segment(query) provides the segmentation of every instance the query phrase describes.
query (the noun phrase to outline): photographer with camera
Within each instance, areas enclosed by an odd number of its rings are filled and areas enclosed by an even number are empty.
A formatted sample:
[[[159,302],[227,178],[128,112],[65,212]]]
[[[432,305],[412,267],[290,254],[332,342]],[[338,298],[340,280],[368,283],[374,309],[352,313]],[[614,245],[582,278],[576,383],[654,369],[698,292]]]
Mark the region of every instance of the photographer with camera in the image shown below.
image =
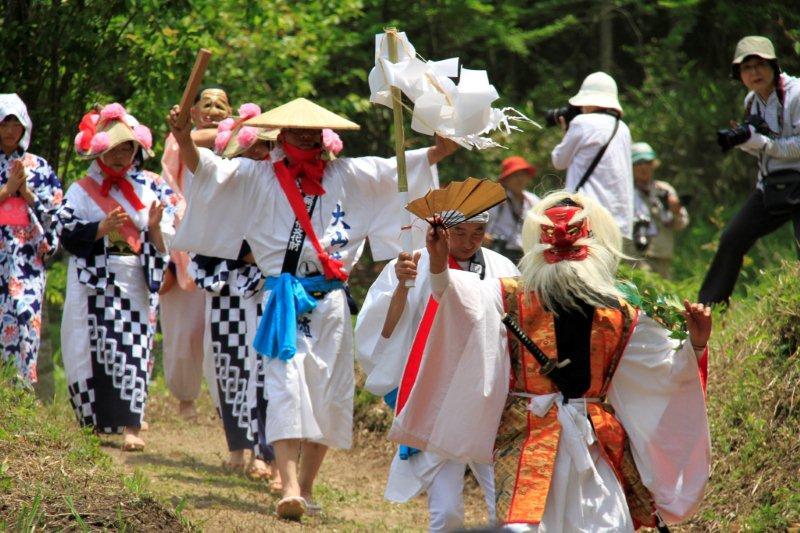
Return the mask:
[[[638,263],[637,267],[655,272],[667,279],[671,279],[675,232],[683,230],[689,224],[689,215],[673,187],[666,182],[653,179],[654,171],[660,164],[652,147],[646,142],[633,143],[631,153],[635,191],[634,202],[634,215],[633,238],[634,245],[639,253],[644,255],[644,259]]]
[[[521,234],[523,221],[528,212],[539,200],[536,195],[526,190],[533,180],[537,172],[536,167],[530,164],[521,156],[512,156],[503,160],[501,170],[498,181],[505,189],[507,200],[490,210],[490,216],[483,244],[517,264],[523,255]]]
[[[722,233],[719,246],[699,293],[699,302],[708,304],[728,301],[736,282],[745,254],[759,238],[773,232],[791,220],[793,224],[795,245],[800,256],[800,127],[800,84],[797,79],[781,72],[772,42],[762,36],[749,36],[740,40],[736,47],[731,69],[732,77],[741,81],[749,91],[744,101],[745,123],[718,132],[718,142],[724,152],[735,146],[758,158],[757,186]]]
[[[578,93],[569,100],[570,107],[548,111],[546,118],[549,125],[559,124],[565,134],[561,143],[554,148],[551,155],[553,166],[560,170],[567,169],[565,188],[572,192],[579,192],[595,199],[611,213],[625,239],[626,253],[632,253],[631,246],[633,214],[633,184],[631,158],[631,138],[629,129],[621,119],[623,112],[618,99],[617,85],[611,76],[602,72],[596,72],[585,78]]]

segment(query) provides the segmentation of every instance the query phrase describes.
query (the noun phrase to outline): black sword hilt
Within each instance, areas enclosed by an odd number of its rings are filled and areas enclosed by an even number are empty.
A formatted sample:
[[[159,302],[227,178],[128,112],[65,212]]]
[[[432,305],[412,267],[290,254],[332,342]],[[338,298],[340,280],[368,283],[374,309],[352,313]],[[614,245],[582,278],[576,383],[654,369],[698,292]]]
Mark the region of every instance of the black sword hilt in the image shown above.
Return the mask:
[[[533,356],[540,365],[540,373],[547,376],[551,374],[554,370],[563,368],[571,362],[569,358],[560,362],[555,359],[550,358],[536,345],[534,341],[527,336],[513,318],[509,314],[504,314],[501,320],[508,330],[511,331],[520,342]]]

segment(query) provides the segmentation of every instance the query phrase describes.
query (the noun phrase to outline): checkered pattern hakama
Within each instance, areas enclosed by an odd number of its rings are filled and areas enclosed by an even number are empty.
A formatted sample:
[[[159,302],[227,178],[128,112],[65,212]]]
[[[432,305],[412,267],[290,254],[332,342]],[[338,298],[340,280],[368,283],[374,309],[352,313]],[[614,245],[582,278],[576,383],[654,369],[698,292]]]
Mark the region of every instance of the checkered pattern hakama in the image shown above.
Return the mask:
[[[274,451],[272,446],[267,443],[266,436],[266,417],[268,401],[266,384],[267,364],[267,358],[256,352],[255,361],[248,388],[248,396],[251,415],[251,430],[255,444],[255,451],[256,455],[268,461],[274,460]],[[256,324],[260,321],[263,311],[262,302],[259,298]]]
[[[229,450],[255,449],[254,431],[257,427],[250,418],[255,412],[252,405],[254,400],[248,392],[252,369],[257,363],[258,356],[250,345],[255,330],[248,332],[249,328],[255,328],[260,317],[259,287],[263,280],[259,269],[252,265],[244,265],[239,261],[235,261],[197,256],[192,261],[189,271],[197,285],[207,291],[207,320],[206,353],[213,359],[219,400],[219,413],[223,423]],[[271,448],[268,453],[256,450],[257,455],[272,460]]]
[[[243,297],[233,295],[226,284],[219,293],[210,296],[210,338],[220,402],[219,406],[229,450],[233,451],[253,448],[253,442],[247,398],[247,386],[250,368],[245,302]]]
[[[157,289],[163,276],[164,258],[145,237],[141,253],[129,266],[122,266],[104,254],[86,258],[73,257],[76,279],[72,280],[72,285],[82,287],[86,301],[86,329],[66,333],[78,336],[88,335],[88,345],[84,340],[75,343],[88,348],[90,364],[75,362],[76,358],[85,358],[87,354],[72,354],[70,349],[65,349],[64,355],[71,403],[81,426],[91,426],[101,433],[120,433],[125,426],[137,427],[141,425],[147,394],[147,387],[152,369],[151,351],[155,328],[154,318],[157,306]],[[135,298],[129,292],[131,285],[125,274],[144,281],[134,286],[147,287],[148,296]],[[126,277],[126,283],[118,282],[118,276]],[[69,371],[75,366],[82,371]]]

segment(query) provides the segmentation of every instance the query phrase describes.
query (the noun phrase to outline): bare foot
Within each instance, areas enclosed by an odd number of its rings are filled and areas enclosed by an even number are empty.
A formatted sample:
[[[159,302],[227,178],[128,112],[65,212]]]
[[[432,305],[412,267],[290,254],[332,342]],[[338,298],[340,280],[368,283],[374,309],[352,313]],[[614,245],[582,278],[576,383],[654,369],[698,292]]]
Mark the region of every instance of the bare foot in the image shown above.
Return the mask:
[[[223,468],[230,472],[239,472],[243,470],[245,466],[244,450],[229,451],[229,458],[223,462]]]
[[[250,479],[255,480],[269,479],[271,476],[271,471],[266,462],[262,459],[258,458],[253,455],[249,466],[247,470],[247,474]]]
[[[123,438],[122,451],[142,451],[145,446],[144,440],[139,437],[139,428],[131,427],[125,427],[123,431]]]
[[[181,400],[179,403],[178,412],[181,417],[187,420],[194,421],[197,417],[197,413],[194,400]]]
[[[276,463],[274,461],[269,463],[271,474],[270,491],[273,493],[280,494],[283,490],[283,485],[281,479],[280,472],[278,468]]]

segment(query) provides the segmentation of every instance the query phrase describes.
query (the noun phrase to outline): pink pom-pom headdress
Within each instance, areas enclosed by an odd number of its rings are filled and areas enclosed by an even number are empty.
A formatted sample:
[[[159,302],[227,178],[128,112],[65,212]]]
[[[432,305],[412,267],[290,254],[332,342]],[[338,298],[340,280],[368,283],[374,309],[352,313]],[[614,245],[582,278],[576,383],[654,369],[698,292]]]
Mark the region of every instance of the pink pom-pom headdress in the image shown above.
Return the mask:
[[[86,159],[97,157],[122,142],[132,141],[140,145],[145,155],[152,155],[152,134],[148,127],[141,124],[120,104],[115,102],[107,105],[98,111],[91,111],[84,115],[79,125],[79,132],[75,138],[75,149],[79,156]]]
[[[339,135],[332,129],[326,128],[322,130],[322,143],[324,149],[334,156],[338,155],[343,148],[343,143]]]
[[[245,121],[261,114],[261,109],[257,104],[251,103],[245,103],[239,107],[238,111],[239,115],[239,119],[227,118],[219,123],[215,140],[215,153],[223,155],[231,142],[235,140],[237,146],[235,150],[230,150],[226,157],[231,157],[240,154],[255,144],[258,139],[259,132],[258,128],[243,125]]]

